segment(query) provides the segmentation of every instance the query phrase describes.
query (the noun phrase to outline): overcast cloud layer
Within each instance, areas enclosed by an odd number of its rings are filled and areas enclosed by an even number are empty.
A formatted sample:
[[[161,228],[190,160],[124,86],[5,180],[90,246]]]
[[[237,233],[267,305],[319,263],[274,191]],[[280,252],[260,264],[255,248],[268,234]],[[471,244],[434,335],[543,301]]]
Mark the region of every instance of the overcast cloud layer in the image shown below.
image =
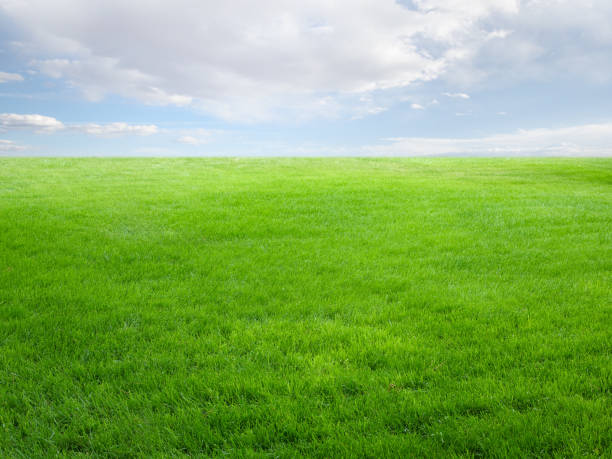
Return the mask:
[[[512,100],[512,91],[526,100],[533,84],[556,89],[560,98],[569,99],[568,88],[591,88],[589,95],[610,94],[612,67],[612,3],[608,0],[470,0],[416,0],[256,1],[207,2],[199,0],[154,1],[150,0],[0,0],[0,10],[12,33],[4,38],[4,53],[0,55],[0,87],[18,88],[4,98],[14,97],[13,110],[0,108],[0,132],[58,133],[67,131],[99,137],[140,135],[171,137],[178,148],[213,148],[222,153],[204,120],[213,121],[217,130],[236,130],[244,124],[274,126],[281,132],[286,123],[306,123],[316,136],[317,123],[337,122],[349,134],[353,128],[364,132],[364,118],[369,120],[365,130],[377,133],[376,120],[387,114],[390,120],[378,136],[347,147],[357,152],[400,154],[452,154],[463,152],[478,154],[609,154],[611,113],[602,110],[578,117],[567,102],[565,121],[557,117],[553,126],[545,114],[526,125],[515,119],[487,127],[475,118],[462,138],[456,135],[453,118],[470,117],[488,110],[492,117],[508,115],[508,107],[479,95],[493,92],[502,101]],[[66,124],[57,113],[49,112],[50,104],[28,102],[28,111],[18,109],[17,97],[34,98],[22,85],[34,92],[54,84],[67,91],[66,104],[75,96],[111,114],[117,97],[134,106],[168,107],[166,112],[151,108],[162,123],[170,123],[176,110],[194,127],[174,127],[174,134],[147,119],[124,122],[121,109],[115,108],[115,120],[100,123],[87,118]],[[429,134],[436,121],[440,126],[436,137],[414,135],[419,121]],[[334,145],[326,151],[342,150],[342,139],[330,137]],[[299,152],[303,139],[284,138]],[[258,139],[264,134],[249,132]]]

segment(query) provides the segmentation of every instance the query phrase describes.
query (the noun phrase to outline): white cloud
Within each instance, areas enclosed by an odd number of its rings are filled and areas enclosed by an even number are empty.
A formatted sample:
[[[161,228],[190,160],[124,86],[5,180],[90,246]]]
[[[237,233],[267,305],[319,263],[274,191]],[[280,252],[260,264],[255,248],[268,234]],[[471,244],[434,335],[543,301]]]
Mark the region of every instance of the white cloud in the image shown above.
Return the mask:
[[[401,156],[429,156],[452,155],[495,156],[612,156],[612,123],[603,123],[552,129],[539,129],[521,130],[508,134],[500,134],[476,138],[395,138],[387,139],[387,144],[375,145],[361,148],[362,154]]]
[[[132,125],[120,122],[114,122],[116,123],[102,124],[91,123],[71,125],[70,128],[80,132],[92,135],[104,137],[123,135],[132,135],[145,136],[155,134],[159,131],[156,125]]]
[[[23,81],[23,77],[19,74],[13,73],[9,73],[0,71],[0,83],[12,82],[16,82]]]
[[[76,88],[89,100],[99,100],[111,93],[152,104],[189,105],[229,120],[298,119],[313,117],[360,117],[379,113],[398,101],[388,97],[380,104],[373,96],[365,102],[363,96],[442,78],[449,86],[466,92],[486,82],[494,85],[516,80],[553,80],[567,74],[599,81],[610,81],[612,70],[612,4],[609,0],[472,0],[468,3],[456,0],[413,0],[403,5],[395,0],[313,0],[205,2],[198,0],[167,2],[104,0],[0,0],[0,9],[21,28],[28,39],[14,46],[30,58],[34,69]],[[456,91],[457,98],[468,94]]]
[[[465,93],[450,93],[446,92],[442,95],[452,98],[469,99],[470,99],[470,95],[469,95]]]
[[[31,129],[40,133],[49,133],[64,129],[65,125],[60,121],[52,117],[36,114],[25,114],[3,113],[0,116],[0,130],[19,129]]]
[[[465,44],[492,14],[504,15],[517,13],[515,0],[473,0],[469,8],[455,0],[415,0],[411,9],[393,0],[279,1],[274,0],[219,2],[203,2],[199,0],[178,0],[174,3],[146,1],[91,0],[85,5],[81,0],[34,0],[24,1],[0,0],[4,12],[26,30],[31,39],[20,48],[31,55],[34,68],[51,77],[61,78],[80,90],[89,100],[98,100],[108,94],[117,94],[152,104],[192,105],[224,118],[252,120],[317,116],[360,116],[378,113],[388,108],[375,103],[364,107],[360,94],[407,86],[416,82],[438,79],[453,62],[468,57]]]
[[[192,97],[176,93],[167,92],[159,87],[159,79],[132,68],[127,69],[120,66],[117,58],[91,57],[81,60],[56,59],[38,60],[33,60],[32,64],[43,73],[54,78],[64,78],[72,84],[78,86],[86,99],[92,101],[100,101],[107,93],[112,92],[138,99],[150,104],[161,105],[174,105],[183,106],[192,103]]]
[[[1,139],[0,140],[0,152],[16,152],[25,150],[26,148],[25,146],[17,144],[14,142],[9,140]]]
[[[79,123],[65,124],[55,118],[38,114],[23,114],[5,113],[0,115],[0,131],[20,129],[25,129],[32,130],[37,133],[53,133],[59,131],[73,131],[96,136],[106,137],[124,135],[137,135],[142,136],[155,134],[159,131],[157,125],[137,125],[119,122],[103,124],[91,123],[77,124]]]
[[[424,106],[417,103],[412,103],[411,106],[412,109],[417,110],[424,110],[425,108]]]
[[[501,86],[526,81],[556,81],[560,78],[578,78],[583,81],[609,82],[612,74],[612,3],[608,0],[592,0],[581,2],[574,0],[522,0],[516,2],[517,8],[514,14],[495,14],[486,19],[492,26],[484,36],[475,28],[463,42],[468,58],[456,61],[447,67],[446,79],[463,87]]]

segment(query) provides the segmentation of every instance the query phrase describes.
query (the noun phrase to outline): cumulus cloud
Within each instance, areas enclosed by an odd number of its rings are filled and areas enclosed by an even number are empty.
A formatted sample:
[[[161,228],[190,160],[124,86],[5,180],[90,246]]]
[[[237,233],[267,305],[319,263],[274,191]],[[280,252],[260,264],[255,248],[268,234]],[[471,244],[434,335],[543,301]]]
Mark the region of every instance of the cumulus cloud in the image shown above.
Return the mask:
[[[102,124],[91,123],[83,124],[78,124],[70,126],[71,129],[88,134],[102,137],[122,135],[134,135],[145,136],[155,134],[159,131],[157,125],[132,125],[120,122],[114,122],[116,123]]]
[[[86,59],[78,60],[59,59],[33,60],[32,64],[42,73],[55,78],[64,78],[81,89],[82,93],[87,100],[96,101],[103,99],[106,94],[111,92],[137,99],[149,104],[160,105],[172,105],[183,106],[192,103],[192,97],[187,95],[169,92],[159,87],[160,83],[159,79],[134,68],[125,68],[120,65],[117,58],[99,57],[92,56]]]
[[[361,150],[363,154],[378,155],[407,156],[433,156],[456,155],[487,156],[612,156],[612,123],[602,123],[551,129],[539,129],[519,130],[513,133],[505,134],[499,134],[476,138],[394,138],[386,139],[388,143],[365,147]]]
[[[60,121],[52,117],[36,114],[25,114],[3,113],[0,116],[0,130],[5,131],[11,129],[30,129],[40,133],[49,133],[64,129],[65,125]]]
[[[119,122],[103,124],[89,123],[80,124],[76,123],[72,124],[65,124],[55,118],[38,114],[24,114],[4,113],[0,115],[0,131],[5,131],[19,129],[23,129],[32,130],[37,133],[53,133],[59,131],[73,131],[91,135],[104,137],[124,135],[137,135],[142,136],[155,134],[159,131],[157,125],[136,125]]]
[[[23,81],[23,77],[19,74],[13,73],[9,73],[0,71],[0,83],[12,82],[16,82]]]
[[[412,103],[411,106],[412,109],[417,110],[424,110],[425,108],[424,106],[417,103]]]
[[[500,84],[523,79],[551,80],[567,74],[596,81],[609,81],[612,74],[612,3],[608,0],[472,0],[468,3],[455,0],[334,0],[315,0],[204,2],[197,0],[177,0],[171,3],[142,0],[57,0],[0,0],[0,8],[28,37],[18,48],[31,58],[33,69],[78,88],[87,99],[97,101],[112,93],[150,104],[192,106],[226,119],[253,120],[299,118],[317,116],[357,118],[385,111],[393,100],[387,96],[384,105],[371,97],[364,103],[363,94],[375,94],[433,80],[442,80],[457,98],[476,85]]]
[[[486,24],[488,18],[517,14],[519,8],[516,0],[472,0],[469,8],[455,0],[414,0],[408,6],[392,0],[278,1],[274,0],[221,2],[202,2],[198,0],[178,0],[171,5],[165,2],[104,0],[89,0],[86,6],[80,0],[63,0],[59,3],[45,0],[0,1],[3,11],[29,33],[31,43],[22,48],[35,51],[32,62],[36,69],[49,76],[64,79],[91,100],[98,100],[108,94],[117,94],[152,104],[194,105],[223,118],[234,119],[263,119],[273,117],[343,115],[378,113],[387,107],[364,108],[361,94],[387,90],[440,78],[454,62],[473,56],[471,49],[502,28]]]

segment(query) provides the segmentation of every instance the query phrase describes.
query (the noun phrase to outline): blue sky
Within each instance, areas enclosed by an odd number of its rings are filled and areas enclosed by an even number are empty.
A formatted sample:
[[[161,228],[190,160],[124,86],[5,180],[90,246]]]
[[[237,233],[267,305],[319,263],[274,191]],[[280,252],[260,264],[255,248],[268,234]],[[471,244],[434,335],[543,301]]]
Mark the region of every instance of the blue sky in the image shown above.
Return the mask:
[[[117,156],[264,155],[269,156],[382,155],[405,156],[450,155],[479,155],[612,156],[612,3],[608,0],[470,0],[422,0],[250,1],[212,2],[197,0],[156,1],[0,0],[0,155],[108,155]]]

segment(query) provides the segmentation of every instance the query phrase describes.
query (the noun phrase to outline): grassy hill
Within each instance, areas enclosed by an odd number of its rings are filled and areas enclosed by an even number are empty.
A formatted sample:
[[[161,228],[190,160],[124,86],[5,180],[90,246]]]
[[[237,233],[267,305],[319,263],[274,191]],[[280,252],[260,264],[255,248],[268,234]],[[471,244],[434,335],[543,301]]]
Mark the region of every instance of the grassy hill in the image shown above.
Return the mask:
[[[202,454],[240,456],[373,456],[606,456],[612,452],[612,159],[0,159],[0,455],[12,457],[83,453],[116,456]]]

